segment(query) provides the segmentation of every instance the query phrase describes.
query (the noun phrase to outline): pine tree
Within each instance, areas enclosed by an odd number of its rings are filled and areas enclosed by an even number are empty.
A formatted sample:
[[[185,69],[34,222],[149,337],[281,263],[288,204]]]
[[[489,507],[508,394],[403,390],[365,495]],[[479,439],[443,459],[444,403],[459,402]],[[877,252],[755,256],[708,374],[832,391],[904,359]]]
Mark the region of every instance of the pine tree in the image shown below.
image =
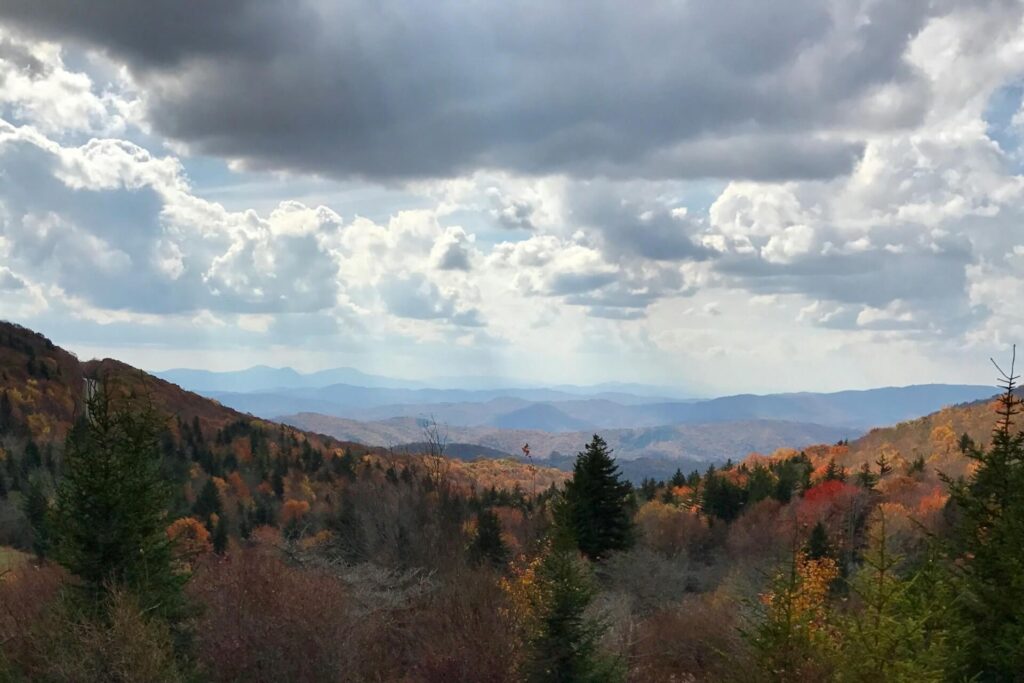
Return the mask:
[[[809,559],[816,560],[833,555],[832,550],[825,525],[819,520],[812,529],[805,548],[805,554]]]
[[[573,471],[573,477],[566,485],[559,515],[560,521],[571,533],[579,549],[590,559],[601,559],[612,551],[628,549],[634,543],[634,531],[632,517],[632,488],[628,482],[621,481],[618,468],[605,441],[599,435],[594,435],[592,440],[577,457]]]
[[[758,464],[753,467],[747,479],[747,491],[746,500],[748,504],[753,504],[765,499],[772,495],[776,486],[776,482],[768,468],[760,464]]]
[[[670,487],[666,487],[663,492],[661,499],[661,503],[662,502],[668,505],[675,505],[677,502],[676,496],[673,489]]]
[[[10,490],[16,491],[20,490],[20,469],[16,458],[10,453],[8,453],[5,462],[7,473],[7,477],[10,484]]]
[[[850,583],[850,592],[861,608],[846,614],[839,626],[842,645],[841,680],[862,683],[881,681],[943,681],[947,656],[946,610],[951,601],[946,582],[936,575],[937,566],[929,556],[915,573],[905,578],[898,573],[904,559],[891,551],[884,508],[878,508],[869,535],[869,545],[861,568]]]
[[[213,536],[212,540],[214,553],[222,555],[226,552],[228,544],[228,529],[226,520],[224,516],[220,515],[214,528]]]
[[[893,468],[889,462],[887,456],[883,453],[878,456],[875,462],[878,467],[878,473],[879,479],[883,478],[891,472]]]
[[[486,563],[496,567],[501,567],[506,564],[509,558],[509,551],[502,538],[502,530],[500,521],[497,515],[490,509],[483,509],[478,515],[476,534],[470,546],[470,556],[475,563],[482,564]]]
[[[6,433],[14,430],[13,415],[13,407],[7,390],[5,389],[0,395],[0,433]]]
[[[829,462],[823,475],[823,481],[838,481],[843,482],[846,478],[846,469],[836,464],[834,458],[829,460]]]
[[[557,546],[546,553],[537,570],[538,605],[536,611],[536,623],[529,641],[529,658],[526,669],[526,680],[535,683],[601,683],[617,681],[623,678],[617,662],[601,654],[598,648],[598,640],[605,630],[605,624],[585,615],[596,594],[596,587],[587,564],[581,560],[573,549],[561,547]]]
[[[159,435],[164,424],[148,400],[123,399],[116,405],[107,390],[102,387],[89,402],[88,419],[78,423],[69,439],[64,460],[64,476],[58,488],[52,522],[55,556],[79,581],[86,594],[97,607],[106,601],[110,589],[130,590],[144,611],[167,617],[177,616],[183,603],[182,588],[185,578],[172,569],[172,546],[165,531],[171,492],[160,474]]]
[[[871,469],[869,463],[864,463],[861,468],[857,473],[855,478],[858,486],[867,490],[874,490],[875,485],[878,483],[878,477]]]
[[[1009,373],[1003,373],[998,425],[994,430],[991,446],[986,450],[970,446],[964,455],[976,462],[976,468],[966,481],[946,478],[957,519],[952,551],[958,559],[960,597],[957,612],[960,629],[956,636],[961,656],[957,678],[979,676],[981,680],[1017,680],[1024,668],[1024,557],[1020,550],[1024,547],[1024,434],[1015,427],[1014,421],[1020,410],[1020,400],[1014,393],[1017,378],[1012,364]]]
[[[193,506],[193,512],[200,520],[209,520],[212,514],[220,515],[222,512],[222,505],[218,488],[210,477],[200,491]]]
[[[829,557],[814,559],[808,557],[797,545],[795,537],[789,562],[773,579],[767,592],[761,595],[756,612],[759,618],[752,628],[742,633],[751,645],[760,671],[766,680],[779,682],[831,680],[832,647],[827,600],[831,584],[839,576],[836,561]]]
[[[730,522],[738,517],[746,501],[746,490],[725,477],[710,473],[705,477],[702,495],[702,508],[706,514],[714,516],[726,522]]]
[[[669,482],[669,485],[673,487],[681,487],[686,485],[686,478],[678,467],[675,473],[674,473]]]
[[[50,535],[48,518],[50,503],[45,493],[41,477],[38,475],[31,477],[23,503],[23,511],[33,530],[32,548],[38,559],[43,560],[47,555],[50,548]]]
[[[33,439],[29,439],[25,446],[21,461],[22,476],[27,478],[32,471],[42,466],[42,455],[40,449]]]

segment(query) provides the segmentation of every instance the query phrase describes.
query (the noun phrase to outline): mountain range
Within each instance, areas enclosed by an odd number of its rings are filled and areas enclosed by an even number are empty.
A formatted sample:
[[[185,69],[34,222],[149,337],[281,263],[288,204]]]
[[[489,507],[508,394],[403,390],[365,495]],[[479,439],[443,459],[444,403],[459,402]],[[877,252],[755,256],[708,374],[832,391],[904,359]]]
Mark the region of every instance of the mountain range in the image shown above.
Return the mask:
[[[545,387],[482,390],[372,387],[348,384],[334,384],[320,387],[284,387],[271,391],[225,391],[218,389],[196,389],[202,393],[236,409],[269,419],[297,413],[315,413],[364,421],[380,421],[398,417],[431,417],[450,426],[503,428],[566,432],[594,429],[631,429],[676,424],[724,422],[742,420],[778,420],[818,424],[860,432],[927,414],[942,407],[984,399],[994,394],[992,386],[932,384],[824,393],[807,392],[763,395],[743,394],[710,399],[675,400],[625,393],[602,392],[580,395]]]
[[[799,447],[820,443],[831,443],[856,435],[849,430],[812,424],[773,420],[745,420],[723,423],[684,424],[634,429],[601,429],[600,434],[615,451],[617,457],[624,460],[642,458],[703,463],[723,461],[729,457],[738,460],[752,452],[769,452],[785,446]],[[464,450],[471,445],[509,456],[520,456],[523,446],[528,444],[533,457],[542,460],[575,455],[595,432],[589,430],[553,432],[534,429],[518,429],[487,427],[459,427],[441,426],[441,432],[449,442]],[[304,413],[280,418],[284,423],[309,431],[324,434],[341,440],[406,449],[408,444],[422,442],[430,423],[422,418],[405,417],[373,422],[358,421],[312,413]]]

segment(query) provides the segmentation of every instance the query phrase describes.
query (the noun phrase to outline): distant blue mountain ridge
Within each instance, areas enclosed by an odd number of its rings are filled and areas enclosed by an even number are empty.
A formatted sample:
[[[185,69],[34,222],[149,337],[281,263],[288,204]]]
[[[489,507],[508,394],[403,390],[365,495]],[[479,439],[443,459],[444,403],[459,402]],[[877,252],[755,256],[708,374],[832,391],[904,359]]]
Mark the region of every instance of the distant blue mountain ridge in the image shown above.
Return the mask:
[[[267,418],[303,413],[315,413],[354,420],[377,421],[403,417],[429,417],[453,426],[567,432],[603,429],[630,429],[682,424],[717,423],[744,420],[783,420],[861,431],[925,415],[943,407],[988,398],[996,392],[992,386],[977,385],[928,384],[823,393],[806,392],[759,395],[744,394],[708,399],[682,399],[684,390],[633,384],[606,384],[593,386],[513,387],[482,389],[428,387],[419,382],[372,375],[347,367],[304,374],[289,368],[256,367],[234,372],[179,369],[154,374],[185,388],[214,398],[227,406]]]

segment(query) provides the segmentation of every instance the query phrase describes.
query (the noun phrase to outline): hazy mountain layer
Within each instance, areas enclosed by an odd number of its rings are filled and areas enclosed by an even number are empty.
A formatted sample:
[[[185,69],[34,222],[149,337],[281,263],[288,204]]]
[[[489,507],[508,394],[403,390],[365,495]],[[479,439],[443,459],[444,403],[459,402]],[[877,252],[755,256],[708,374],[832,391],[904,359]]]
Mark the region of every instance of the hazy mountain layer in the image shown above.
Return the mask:
[[[835,442],[855,435],[851,430],[812,424],[780,421],[751,420],[745,421],[677,425],[635,429],[609,429],[599,431],[621,458],[689,459],[696,461],[723,461],[728,458],[740,459],[752,452],[769,452],[782,447]],[[451,443],[479,445],[509,455],[520,455],[523,444],[529,444],[532,456],[541,459],[575,454],[593,434],[592,430],[554,433],[535,430],[448,426],[446,432]],[[369,445],[400,447],[404,444],[424,441],[425,420],[414,418],[397,418],[385,421],[363,422],[313,413],[303,413],[280,418],[284,422],[303,429]]]
[[[994,389],[986,386],[939,384],[828,393],[807,393],[764,395],[739,395],[699,401],[658,401],[638,396],[582,397],[548,389],[486,391],[375,388],[347,385],[253,393],[207,393],[232,408],[270,419],[305,411],[362,421],[382,421],[398,417],[430,417],[450,426],[510,428],[556,432],[656,427],[663,425],[748,420],[779,420],[839,427],[857,432],[918,417],[948,406],[990,397]]]

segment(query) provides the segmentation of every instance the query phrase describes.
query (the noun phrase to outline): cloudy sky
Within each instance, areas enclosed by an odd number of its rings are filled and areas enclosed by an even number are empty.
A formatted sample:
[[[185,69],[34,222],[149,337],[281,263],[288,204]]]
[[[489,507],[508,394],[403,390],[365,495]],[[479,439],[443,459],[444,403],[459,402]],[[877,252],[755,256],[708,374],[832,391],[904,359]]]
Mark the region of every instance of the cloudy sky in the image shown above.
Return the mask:
[[[153,370],[178,366],[235,369],[262,362],[308,370],[342,365],[405,377],[485,375],[542,383],[632,381],[678,385],[699,393],[843,388],[942,381],[991,381],[989,358],[1024,340],[1024,6],[1019,0],[731,0],[512,2],[309,0],[152,1],[6,0],[0,4],[0,316],[42,331],[83,357],[111,355]]]

